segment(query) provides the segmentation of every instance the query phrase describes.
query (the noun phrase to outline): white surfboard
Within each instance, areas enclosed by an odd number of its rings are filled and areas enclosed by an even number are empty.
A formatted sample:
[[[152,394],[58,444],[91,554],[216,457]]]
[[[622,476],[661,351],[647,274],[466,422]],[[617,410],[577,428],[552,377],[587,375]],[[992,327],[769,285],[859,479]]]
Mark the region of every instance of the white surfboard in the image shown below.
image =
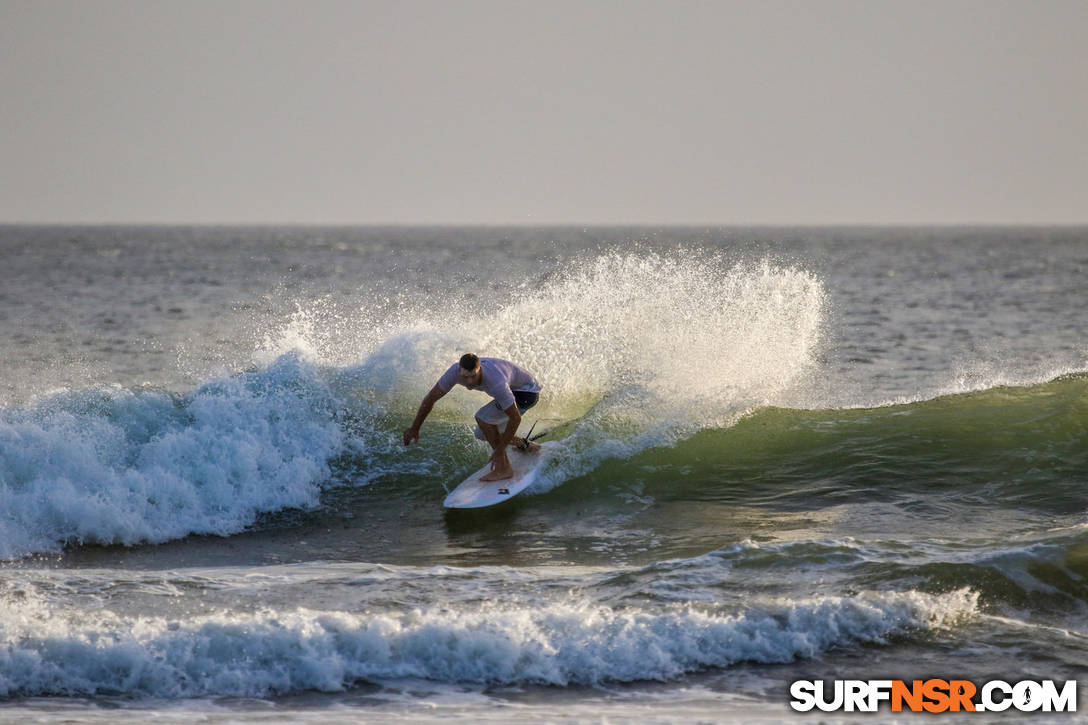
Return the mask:
[[[445,499],[444,506],[448,508],[476,508],[494,505],[510,499],[530,486],[536,481],[544,461],[554,455],[561,445],[556,440],[540,443],[541,449],[535,452],[522,452],[512,445],[507,448],[509,459],[514,470],[514,476],[508,479],[486,482],[479,480],[491,470],[490,462],[463,481]]]

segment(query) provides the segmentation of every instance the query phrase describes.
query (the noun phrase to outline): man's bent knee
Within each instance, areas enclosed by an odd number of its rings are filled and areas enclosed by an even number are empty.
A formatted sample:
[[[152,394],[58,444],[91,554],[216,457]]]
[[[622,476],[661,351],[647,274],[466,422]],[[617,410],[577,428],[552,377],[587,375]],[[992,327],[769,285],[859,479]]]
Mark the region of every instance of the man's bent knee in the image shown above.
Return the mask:
[[[493,437],[497,437],[499,434],[499,430],[497,426],[486,422],[477,417],[475,418],[477,425],[476,430],[473,432],[476,438],[483,441],[490,442],[489,433]]]

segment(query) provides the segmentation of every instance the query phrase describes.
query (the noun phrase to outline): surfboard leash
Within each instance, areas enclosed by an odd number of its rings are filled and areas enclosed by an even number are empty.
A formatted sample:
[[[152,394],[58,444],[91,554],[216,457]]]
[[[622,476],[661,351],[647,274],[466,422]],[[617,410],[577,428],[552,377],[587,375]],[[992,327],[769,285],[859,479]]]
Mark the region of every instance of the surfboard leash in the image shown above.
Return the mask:
[[[522,439],[522,443],[517,445],[517,448],[523,452],[528,450],[529,445],[532,440],[530,437],[538,421],[534,421],[527,435]]]
[[[550,431],[545,431],[535,436],[532,435],[536,425],[540,421],[538,420],[533,423],[527,435],[523,437],[523,444],[518,445],[519,450],[527,451],[530,443],[546,435]]]

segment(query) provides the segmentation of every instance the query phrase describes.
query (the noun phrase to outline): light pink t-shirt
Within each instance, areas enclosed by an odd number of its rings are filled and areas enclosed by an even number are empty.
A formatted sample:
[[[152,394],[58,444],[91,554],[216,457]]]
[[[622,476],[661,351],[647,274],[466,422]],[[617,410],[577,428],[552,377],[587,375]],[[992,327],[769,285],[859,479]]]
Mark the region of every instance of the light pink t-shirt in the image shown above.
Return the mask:
[[[513,391],[540,392],[541,386],[531,374],[511,362],[495,358],[480,358],[482,378],[480,385],[473,386],[462,383],[458,374],[460,363],[455,363],[438,379],[437,386],[447,394],[455,384],[461,384],[472,390],[478,389],[485,392],[497,401],[504,411],[515,403]]]

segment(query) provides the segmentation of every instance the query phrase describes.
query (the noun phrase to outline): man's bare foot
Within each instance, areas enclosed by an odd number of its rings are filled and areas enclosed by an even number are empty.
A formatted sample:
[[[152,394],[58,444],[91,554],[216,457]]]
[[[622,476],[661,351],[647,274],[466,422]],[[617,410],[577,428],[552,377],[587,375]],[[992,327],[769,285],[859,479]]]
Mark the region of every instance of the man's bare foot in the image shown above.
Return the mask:
[[[479,479],[480,481],[487,482],[497,481],[512,478],[514,474],[512,468],[502,471],[492,471],[486,474]]]

